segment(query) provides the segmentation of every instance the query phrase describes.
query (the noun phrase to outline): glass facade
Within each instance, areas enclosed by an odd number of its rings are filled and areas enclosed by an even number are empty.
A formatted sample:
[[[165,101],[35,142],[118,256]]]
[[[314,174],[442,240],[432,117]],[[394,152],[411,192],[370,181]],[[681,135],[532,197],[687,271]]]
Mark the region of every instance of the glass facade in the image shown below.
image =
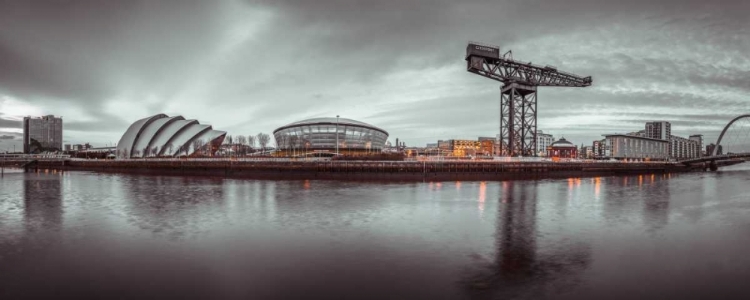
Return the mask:
[[[23,121],[23,149],[24,153],[37,153],[51,151],[59,151],[63,150],[62,143],[63,122],[61,117],[55,117],[51,115],[35,118],[29,117],[25,117]]]
[[[297,122],[280,128],[273,132],[277,146],[281,151],[294,149],[311,151],[318,150],[335,150],[338,135],[338,146],[340,152],[363,151],[379,151],[383,148],[388,137],[388,133],[383,130],[367,124],[347,119],[339,119],[338,125],[335,118],[325,118]]]

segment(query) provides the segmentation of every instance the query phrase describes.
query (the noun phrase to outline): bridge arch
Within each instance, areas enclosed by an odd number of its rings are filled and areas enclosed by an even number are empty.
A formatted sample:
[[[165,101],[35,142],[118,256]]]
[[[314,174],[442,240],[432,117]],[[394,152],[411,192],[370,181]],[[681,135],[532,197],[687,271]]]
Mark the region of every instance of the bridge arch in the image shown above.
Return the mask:
[[[713,153],[711,153],[711,156],[716,156],[721,142],[724,135],[730,126],[736,121],[743,118],[750,118],[750,114],[745,114],[738,116],[731,120],[724,128],[719,136],[715,146],[713,150]]]

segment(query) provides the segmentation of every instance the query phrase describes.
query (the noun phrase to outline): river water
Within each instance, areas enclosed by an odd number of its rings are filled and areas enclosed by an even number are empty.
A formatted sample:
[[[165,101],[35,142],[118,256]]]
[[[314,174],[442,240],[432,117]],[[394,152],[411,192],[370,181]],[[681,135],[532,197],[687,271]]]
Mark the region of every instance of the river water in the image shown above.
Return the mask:
[[[739,166],[712,173],[698,173],[499,182],[452,182],[274,181],[73,172],[5,173],[0,180],[0,299],[52,298],[231,299],[591,299],[747,298],[741,294],[750,290],[750,169]]]

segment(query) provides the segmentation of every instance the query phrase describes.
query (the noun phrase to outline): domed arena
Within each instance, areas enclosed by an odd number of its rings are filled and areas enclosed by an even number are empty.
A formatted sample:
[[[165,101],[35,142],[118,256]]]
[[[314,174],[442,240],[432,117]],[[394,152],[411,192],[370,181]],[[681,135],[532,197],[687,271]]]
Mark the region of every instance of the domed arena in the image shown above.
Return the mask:
[[[333,155],[337,153],[345,155],[364,155],[380,153],[385,145],[388,136],[388,132],[380,128],[363,122],[344,118],[331,117],[327,118],[315,118],[294,122],[278,128],[273,132],[280,155],[315,156]]]
[[[224,139],[226,132],[213,130],[211,125],[202,125],[196,120],[187,120],[181,116],[170,117],[164,114],[159,114],[136,121],[130,125],[117,144],[117,159],[158,157],[200,156],[198,155],[212,156],[218,149]]]

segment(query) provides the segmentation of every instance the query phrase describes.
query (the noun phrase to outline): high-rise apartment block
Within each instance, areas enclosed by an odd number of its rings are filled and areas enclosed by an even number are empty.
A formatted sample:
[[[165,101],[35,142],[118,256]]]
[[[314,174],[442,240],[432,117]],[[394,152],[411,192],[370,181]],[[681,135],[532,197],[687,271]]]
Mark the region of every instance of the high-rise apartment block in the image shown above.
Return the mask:
[[[653,122],[647,122],[645,126],[645,137],[653,139],[657,139],[668,140],[671,135],[671,123],[664,121],[657,121]]]
[[[61,117],[55,117],[51,114],[46,116],[38,117],[25,117],[23,120],[23,147],[24,153],[38,153],[48,151],[59,151],[63,149],[62,145],[63,129],[63,122]]]

